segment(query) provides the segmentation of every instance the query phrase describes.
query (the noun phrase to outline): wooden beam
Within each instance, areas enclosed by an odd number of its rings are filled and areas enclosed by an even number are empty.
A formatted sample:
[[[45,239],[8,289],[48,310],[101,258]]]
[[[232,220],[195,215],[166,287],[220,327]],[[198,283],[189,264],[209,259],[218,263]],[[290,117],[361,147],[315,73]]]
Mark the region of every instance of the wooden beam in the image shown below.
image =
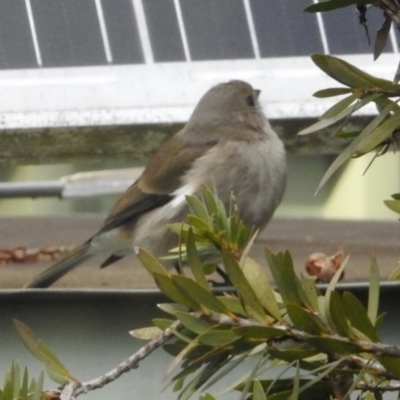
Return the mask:
[[[132,166],[143,165],[165,140],[182,128],[183,124],[171,124],[167,125],[142,125],[47,128],[0,130],[0,165],[16,165],[108,161],[129,161]],[[284,141],[288,152],[307,155],[314,154],[338,154],[349,141],[332,138],[334,130],[330,129],[321,133],[303,136],[297,136],[297,132],[315,122],[311,119],[295,119],[291,120],[275,120],[270,122]],[[351,122],[353,130],[365,125],[370,119],[364,118],[354,118]]]

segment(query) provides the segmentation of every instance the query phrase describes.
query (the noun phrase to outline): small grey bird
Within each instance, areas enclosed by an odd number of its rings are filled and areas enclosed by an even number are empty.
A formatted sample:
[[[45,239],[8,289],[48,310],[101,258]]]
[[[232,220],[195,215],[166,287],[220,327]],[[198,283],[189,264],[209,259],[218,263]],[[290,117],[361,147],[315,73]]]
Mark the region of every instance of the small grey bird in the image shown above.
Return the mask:
[[[102,268],[124,257],[136,247],[144,248],[156,256],[165,256],[169,249],[177,246],[178,240],[177,235],[169,230],[168,224],[185,220],[188,210],[184,196],[199,193],[205,185],[215,187],[218,195],[224,203],[228,206],[231,193],[235,194],[240,215],[246,225],[262,229],[269,221],[282,198],[286,184],[286,166],[284,146],[265,117],[258,102],[260,92],[245,82],[236,80],[214,86],[202,97],[184,128],[162,146],[149,163],[140,177],[120,198],[114,205],[100,230],[72,253],[42,273],[25,287],[30,288],[42,288],[47,287],[84,261],[101,252],[107,252],[111,254],[102,265]]]

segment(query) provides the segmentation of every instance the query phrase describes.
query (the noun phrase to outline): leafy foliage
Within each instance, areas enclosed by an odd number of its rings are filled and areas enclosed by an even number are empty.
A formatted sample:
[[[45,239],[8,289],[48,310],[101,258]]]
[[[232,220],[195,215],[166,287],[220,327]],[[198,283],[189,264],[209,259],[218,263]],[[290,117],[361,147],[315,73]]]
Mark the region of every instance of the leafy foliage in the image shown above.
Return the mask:
[[[43,393],[43,382],[44,378],[43,373],[40,374],[37,380],[33,379],[30,382],[27,368],[24,368],[22,373],[19,363],[15,360],[6,375],[3,387],[0,391],[0,400],[13,400],[17,399],[22,400],[42,400],[43,398],[42,391]]]
[[[200,263],[199,259],[199,255],[211,263],[215,259],[220,259],[220,251],[224,249],[230,252],[238,259],[245,253],[246,249],[254,238],[256,232],[247,229],[244,224],[240,219],[234,195],[232,194],[228,211],[219,198],[213,195],[213,191],[209,188],[205,187],[201,198],[193,196],[188,196],[187,201],[190,211],[187,224],[176,223],[170,225],[170,229],[182,237],[182,242],[179,247],[171,251],[172,255],[168,258],[174,258],[187,263],[191,268],[193,273],[197,278],[202,280],[202,285],[207,286],[203,273],[210,272],[214,272],[214,269],[205,268],[202,272],[198,271]],[[194,248],[194,241],[199,245]]]
[[[378,157],[386,153],[391,146],[394,150],[400,137],[399,129],[400,123],[400,108],[398,104],[400,97],[400,87],[397,83],[400,79],[400,63],[397,69],[393,82],[375,77],[338,58],[321,54],[315,54],[310,57],[317,66],[329,76],[345,87],[331,88],[318,91],[313,96],[322,98],[343,95],[348,95],[335,104],[321,116],[318,122],[300,132],[299,134],[309,134],[335,124],[340,123],[335,136],[354,139],[346,149],[340,154],[328,170],[317,188],[317,192],[342,165],[351,158],[358,157],[375,150],[376,153],[370,164]],[[358,8],[360,23],[364,25],[369,40],[366,14],[373,11],[383,11],[383,21],[381,27],[377,30],[373,52],[375,60],[380,56],[388,40],[392,24],[400,31],[400,1],[368,0],[325,0],[309,5],[304,11],[311,12],[325,12],[347,7]],[[358,110],[371,102],[375,103],[379,114],[360,132],[346,131],[345,126],[350,116]],[[389,209],[400,214],[400,198],[395,198],[384,202]]]
[[[322,292],[311,277],[296,275],[290,253],[284,252],[275,254],[266,249],[265,254],[276,288],[270,284],[263,268],[248,255],[255,236],[241,223],[236,209],[222,210],[224,206],[212,192],[205,189],[208,193],[201,198],[188,197],[188,204],[196,204],[188,221],[195,221],[196,227],[187,224],[181,230],[185,258],[189,264],[189,275],[172,273],[157,259],[143,250],[138,252],[139,259],[155,280],[160,289],[172,302],[158,306],[171,317],[154,319],[152,327],[138,329],[130,332],[135,337],[151,341],[129,359],[141,359],[150,354],[149,349],[164,344],[165,349],[173,358],[166,372],[174,391],[179,392],[178,400],[190,399],[198,390],[202,392],[200,399],[216,400],[208,391],[211,386],[228,376],[230,372],[241,366],[246,373],[225,391],[239,391],[242,399],[326,399],[330,397],[345,399],[355,390],[359,390],[363,399],[373,399],[376,393],[399,386],[400,376],[400,348],[380,343],[377,325],[382,319],[378,314],[379,302],[379,272],[375,259],[371,263],[369,299],[367,309],[352,293],[336,291],[336,286],[346,263],[339,268],[330,284]],[[16,328],[25,345],[33,355],[44,363],[51,377],[71,390],[72,397],[105,384],[114,373],[109,372],[94,385],[93,380],[86,384],[77,381],[48,347],[34,336],[33,331],[17,320]],[[214,291],[205,274],[207,262],[199,251],[206,244],[212,244],[214,253],[222,260],[226,273],[234,287],[228,292]],[[27,373],[21,385],[19,368],[13,366],[2,393],[7,400],[20,388],[27,392]],[[115,378],[128,369],[124,361],[122,366],[115,367]],[[41,383],[32,391],[38,395],[42,390]],[[61,392],[57,391],[54,396],[59,396]]]
[[[41,341],[35,338],[32,330],[20,321],[14,319],[14,324],[18,334],[26,347],[37,359],[45,364],[46,371],[51,379],[55,382],[62,385],[72,382],[79,382],[70,373],[54,353],[50,349],[50,348]]]
[[[380,147],[382,143],[394,134],[400,125],[400,108],[398,104],[399,98],[394,101],[389,97],[400,97],[400,85],[381,79],[375,78],[344,61],[332,56],[315,54],[311,56],[316,65],[334,79],[347,86],[350,94],[345,98],[341,100],[323,114],[318,122],[300,132],[300,135],[309,134],[328,127],[342,121],[342,126],[354,112],[372,102],[382,109],[381,113],[372,120],[353,140],[337,158],[327,171],[318,187],[317,192],[338,169],[351,158],[358,157]],[[334,89],[328,89],[315,93],[318,97],[330,95],[334,96],[342,93]],[[342,131],[341,136],[346,136]],[[341,125],[339,131],[343,130]]]
[[[261,267],[249,256],[247,247],[234,242],[228,244],[226,235],[212,229],[224,227],[235,212],[224,213],[217,199],[211,202],[216,208],[209,208],[210,191],[208,200],[188,198],[189,205],[196,201],[197,207],[192,209],[196,218],[196,232],[193,236],[186,234],[183,238],[186,253],[194,255],[197,273],[193,273],[193,279],[182,275],[173,275],[159,264],[155,273],[154,258],[141,257],[143,264],[154,277],[160,289],[176,303],[160,307],[181,322],[181,329],[166,347],[175,357],[167,371],[174,389],[179,392],[178,399],[188,399],[199,389],[206,390],[240,365],[248,365],[249,371],[231,388],[243,393],[241,398],[268,399],[285,399],[297,393],[295,397],[307,399],[323,399],[337,395],[338,389],[346,381],[345,395],[360,387],[377,388],[393,379],[400,379],[400,371],[397,366],[398,359],[383,354],[376,326],[379,301],[379,276],[376,261],[371,264],[370,296],[367,310],[350,292],[340,293],[334,288],[345,266],[344,262],[323,294],[315,284],[313,278],[296,276],[289,252],[273,254],[266,249],[266,258],[277,288],[271,287]],[[205,281],[202,272],[204,264],[198,250],[204,243],[204,238],[212,237],[215,249],[219,249],[226,272],[234,287],[234,291],[227,293],[215,293]],[[275,371],[277,378],[272,380],[265,377],[265,372]],[[217,216],[221,219],[217,225],[208,224]],[[285,378],[278,375],[285,365]],[[185,229],[187,234],[192,229],[189,224]],[[246,237],[251,239],[251,234],[247,232]],[[199,242],[192,239],[199,236]],[[369,391],[369,398],[374,395]]]
[[[317,193],[322,187],[343,164],[350,159],[364,155],[374,150],[377,152],[375,157],[386,153],[391,146],[395,148],[399,136],[400,116],[400,108],[398,104],[400,100],[400,85],[370,75],[340,59],[329,55],[315,54],[310,56],[316,65],[331,77],[348,88],[333,88],[322,90],[313,95],[317,97],[328,97],[347,94],[345,98],[335,104],[321,116],[318,122],[298,133],[301,135],[310,134],[336,124],[340,123],[336,136],[354,139],[350,143],[335,160],[324,175],[317,189]],[[369,103],[374,103],[380,112],[361,132],[346,132],[345,125],[351,115]],[[400,213],[400,200],[394,196],[394,199],[385,201],[386,205],[395,212]]]

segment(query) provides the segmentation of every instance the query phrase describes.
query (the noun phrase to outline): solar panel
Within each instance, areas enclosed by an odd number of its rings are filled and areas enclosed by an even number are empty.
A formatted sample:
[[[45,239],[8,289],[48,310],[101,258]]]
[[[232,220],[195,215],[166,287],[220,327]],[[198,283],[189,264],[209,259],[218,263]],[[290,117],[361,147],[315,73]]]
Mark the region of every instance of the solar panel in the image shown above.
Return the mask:
[[[37,63],[27,14],[25,4],[23,0],[3,0],[0,4],[0,68],[5,69],[32,68],[37,66]]]
[[[265,91],[263,98],[271,118],[306,117],[318,115],[326,105],[312,101],[311,93],[333,83],[314,67],[308,57],[311,52],[322,52],[343,55],[373,72],[391,78],[396,67],[397,43],[393,32],[380,62],[372,65],[372,57],[364,29],[358,22],[356,10],[343,9],[321,15],[302,13],[311,0],[283,0],[274,2],[262,0],[27,0],[3,0],[0,4],[0,87],[8,103],[0,104],[0,127],[7,128],[26,126],[51,126],[164,122],[184,121],[200,95],[215,83],[229,79],[246,79]],[[368,26],[372,36],[384,19],[379,13],[368,13]]]
[[[173,0],[167,0],[163,1],[155,0],[148,0],[143,3],[152,51],[155,62],[163,62],[184,61],[186,60],[177,16]]]
[[[303,12],[304,8],[310,4],[310,0],[283,1],[277,2],[258,0],[251,0],[250,2],[260,48],[260,53],[261,57],[282,57],[305,56],[313,52],[323,52],[323,46],[321,38],[317,19],[313,16]]]

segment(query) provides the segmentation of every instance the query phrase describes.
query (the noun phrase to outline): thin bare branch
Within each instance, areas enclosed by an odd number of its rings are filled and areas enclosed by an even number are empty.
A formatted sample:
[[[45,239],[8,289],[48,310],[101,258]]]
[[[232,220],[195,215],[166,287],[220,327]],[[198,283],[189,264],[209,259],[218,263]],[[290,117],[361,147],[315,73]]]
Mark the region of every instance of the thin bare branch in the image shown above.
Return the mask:
[[[172,337],[176,331],[180,329],[181,325],[179,321],[175,321],[170,327],[166,329],[158,336],[139,349],[139,350],[112,370],[105,374],[88,382],[84,382],[80,385],[76,387],[72,393],[71,399],[95,389],[98,389],[120,377],[123,374],[138,367],[140,361],[148,356],[156,349],[162,345]]]

